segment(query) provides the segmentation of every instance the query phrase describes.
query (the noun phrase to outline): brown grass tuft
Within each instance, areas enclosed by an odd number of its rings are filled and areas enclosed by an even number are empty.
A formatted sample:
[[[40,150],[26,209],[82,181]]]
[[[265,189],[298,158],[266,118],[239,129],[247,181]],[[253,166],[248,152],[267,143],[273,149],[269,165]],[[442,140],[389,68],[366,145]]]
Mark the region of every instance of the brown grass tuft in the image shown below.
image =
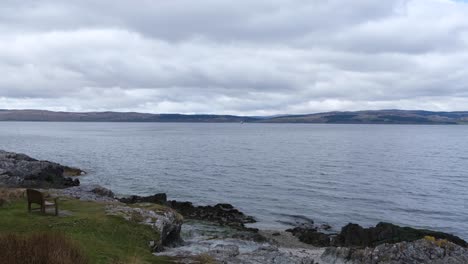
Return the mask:
[[[80,247],[70,239],[61,234],[53,233],[36,233],[38,234],[26,235],[20,235],[14,234],[0,235],[0,263],[19,264],[85,264],[89,263]]]
[[[13,188],[0,188],[0,207],[3,205],[8,203],[8,202],[17,200],[21,199],[25,197],[25,189]]]

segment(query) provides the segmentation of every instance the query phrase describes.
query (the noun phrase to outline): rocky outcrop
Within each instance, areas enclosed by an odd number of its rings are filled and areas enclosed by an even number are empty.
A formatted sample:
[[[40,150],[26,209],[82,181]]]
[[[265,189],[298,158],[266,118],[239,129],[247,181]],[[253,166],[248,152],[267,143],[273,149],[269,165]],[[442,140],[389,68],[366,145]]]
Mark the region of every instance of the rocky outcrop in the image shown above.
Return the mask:
[[[402,227],[388,223],[379,223],[374,227],[364,228],[356,224],[349,224],[343,227],[340,233],[335,239],[333,239],[332,245],[336,246],[353,247],[372,247],[387,243],[409,242],[424,238],[426,236],[431,236],[440,239],[445,239],[463,247],[467,247],[468,245],[466,241],[456,236],[446,233],[407,227]]]
[[[189,219],[203,220],[208,221],[215,222],[221,225],[225,225],[236,228],[245,228],[244,224],[256,222],[254,218],[246,215],[232,206],[231,204],[217,204],[214,206],[195,206],[190,202],[184,202],[170,201],[166,204],[180,213],[185,217]]]
[[[82,186],[77,186],[64,189],[57,189],[53,191],[54,195],[60,196],[64,196],[85,201],[102,202],[110,203],[111,202],[119,202],[114,197],[114,195],[112,191],[108,189],[98,185],[80,185]]]
[[[157,210],[153,208],[139,208],[126,206],[118,204],[111,204],[106,207],[106,214],[111,215],[120,216],[127,220],[140,224],[148,225],[158,232],[159,238],[157,237],[153,240],[148,242],[153,251],[158,252],[162,251],[166,247],[174,246],[182,242],[180,235],[181,228],[183,221],[183,217],[173,210],[169,208],[160,208]]]
[[[137,196],[131,196],[118,199],[122,202],[131,204],[136,203],[147,202],[165,205],[176,210],[187,219],[201,220],[215,222],[219,224],[242,229],[245,229],[244,224],[256,222],[254,218],[246,215],[232,206],[231,204],[217,204],[214,206],[195,206],[190,202],[181,202],[173,200],[167,202],[167,196],[163,193],[145,197]]]
[[[167,197],[165,193],[161,193],[150,196],[141,196],[133,195],[126,197],[120,198],[119,200],[124,203],[130,204],[139,203],[143,203],[148,202],[146,203],[166,204],[167,202]]]
[[[412,242],[423,238],[427,236],[431,236],[437,239],[445,239],[453,243],[466,248],[468,245],[466,241],[456,236],[446,233],[428,230],[411,228],[412,227],[401,227],[393,224],[381,222],[374,227],[366,228],[351,223],[343,227],[339,234],[330,234],[319,232],[319,228],[315,226],[302,225],[285,231],[290,232],[302,242],[319,247],[326,247],[330,246],[341,247],[373,247],[387,243],[392,244],[402,242]]]
[[[114,198],[115,195],[114,194],[112,190],[99,186],[97,186],[93,188],[92,187],[91,192],[97,195],[105,197]]]
[[[309,227],[296,227],[285,231],[290,232],[295,236],[302,242],[308,244],[318,247],[326,247],[330,246],[331,242],[331,236],[328,234],[324,234],[326,233],[319,232],[317,228]]]
[[[0,150],[0,185],[3,185],[15,187],[20,187],[61,188],[79,185],[79,179],[73,179],[66,177],[71,175],[83,174],[84,172],[78,169],[65,166],[53,162],[36,160],[26,155],[4,151]]]
[[[369,248],[361,249],[357,248],[341,247],[336,248],[334,247],[327,248],[321,257],[322,263],[347,264],[399,264],[403,263],[446,264],[464,264],[468,263],[468,249],[445,240],[437,240],[429,238],[430,239],[422,239],[411,242],[402,242],[394,244],[383,244],[373,248]]]

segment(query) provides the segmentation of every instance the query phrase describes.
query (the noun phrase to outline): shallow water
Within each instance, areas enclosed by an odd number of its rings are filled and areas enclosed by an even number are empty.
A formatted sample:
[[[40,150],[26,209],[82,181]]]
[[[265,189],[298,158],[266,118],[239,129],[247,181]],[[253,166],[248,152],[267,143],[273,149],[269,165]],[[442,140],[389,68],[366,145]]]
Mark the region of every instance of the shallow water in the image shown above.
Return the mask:
[[[144,123],[58,123],[0,122],[0,149],[25,153],[40,159],[46,159],[82,168],[90,172],[81,182],[101,184],[121,194],[135,194],[146,195],[166,191],[170,199],[189,200],[199,204],[231,203],[259,220],[257,227],[272,229],[283,229],[294,222],[312,219],[319,223],[330,223],[336,230],[350,221],[368,226],[384,221],[417,227],[425,227],[453,233],[468,240],[468,126],[355,125],[245,124],[188,124]]]

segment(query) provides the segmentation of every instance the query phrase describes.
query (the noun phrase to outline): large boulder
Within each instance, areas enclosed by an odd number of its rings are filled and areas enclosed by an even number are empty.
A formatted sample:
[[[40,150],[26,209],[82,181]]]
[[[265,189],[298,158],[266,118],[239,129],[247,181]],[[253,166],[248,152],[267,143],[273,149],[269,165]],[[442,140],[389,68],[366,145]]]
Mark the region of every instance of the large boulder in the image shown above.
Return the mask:
[[[65,176],[83,174],[84,172],[78,169],[65,166],[53,162],[37,160],[30,157],[24,154],[13,153],[0,150],[0,185],[4,185],[14,187],[38,187],[43,188],[48,187],[61,188],[79,185],[79,179],[72,179]]]
[[[467,247],[468,245],[466,241],[456,236],[450,234],[428,230],[411,228],[409,227],[402,227],[388,223],[381,222],[374,227],[364,228],[356,224],[349,224],[343,227],[340,234],[336,236],[332,243],[334,246],[355,247],[372,247],[386,243],[396,243],[405,241],[409,242],[424,238],[426,236],[431,236],[440,239],[445,239],[463,247]]]
[[[162,251],[166,247],[171,247],[180,244],[182,240],[180,235],[181,227],[183,223],[183,217],[175,211],[166,207],[159,207],[156,209],[149,206],[145,206],[145,204],[139,204],[139,207],[131,207],[118,204],[109,204],[106,208],[106,214],[118,216],[130,221],[140,224],[148,225],[158,232],[159,236],[155,237],[155,239],[148,242],[153,251],[158,252]]]
[[[286,231],[291,233],[298,238],[301,242],[312,245],[318,247],[326,247],[330,246],[331,242],[331,236],[328,234],[323,233],[318,231],[318,229],[314,227],[310,227],[301,226],[290,229],[286,230]]]

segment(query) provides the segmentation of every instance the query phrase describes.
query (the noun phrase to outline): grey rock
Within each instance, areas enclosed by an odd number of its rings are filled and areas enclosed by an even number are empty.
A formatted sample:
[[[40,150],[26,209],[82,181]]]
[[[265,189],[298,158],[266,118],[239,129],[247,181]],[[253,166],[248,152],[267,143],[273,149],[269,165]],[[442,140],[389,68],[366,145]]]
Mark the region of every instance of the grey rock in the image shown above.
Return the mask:
[[[114,193],[109,189],[99,186],[97,186],[91,190],[91,192],[101,196],[107,197],[114,198]]]
[[[73,198],[85,201],[112,202],[119,202],[111,196],[112,191],[98,185],[83,185],[62,189],[48,190],[58,196],[64,196]]]
[[[329,234],[325,234],[317,231],[317,228],[313,227],[312,228],[306,227],[294,227],[296,228],[286,230],[287,232],[291,232],[294,236],[298,237],[299,240],[304,243],[319,247],[325,247],[330,246],[331,240],[331,238]]]
[[[440,239],[446,239],[463,247],[467,247],[468,243],[462,239],[454,235],[441,232],[421,229],[417,229],[409,227],[401,227],[393,224],[381,222],[374,227],[364,228],[356,224],[349,224],[343,227],[340,233],[333,239],[332,244],[333,246],[358,247],[374,247],[381,244],[388,243],[409,242],[421,239],[428,235]]]
[[[167,197],[165,193],[160,193],[155,195],[147,196],[141,196],[133,195],[126,197],[119,198],[119,201],[129,204],[142,203],[151,203],[162,204],[164,205],[167,201]]]
[[[135,195],[119,198],[119,201],[130,204],[146,202],[160,204],[168,206],[176,210],[186,218],[191,219],[215,222],[221,225],[251,231],[259,231],[252,229],[246,228],[245,224],[256,222],[254,218],[245,214],[232,206],[234,205],[223,203],[217,204],[213,206],[196,206],[189,202],[183,202],[172,200],[168,201],[165,193],[160,193],[149,196],[139,196]]]
[[[130,207],[116,203],[114,204],[110,204],[106,206],[106,215],[113,215],[121,217],[129,221],[150,226],[157,231],[160,235],[159,239],[154,241],[152,249],[156,252],[162,251],[166,247],[171,247],[180,244],[182,240],[180,235],[181,227],[183,223],[183,217],[173,210],[169,208],[165,208],[164,210],[154,210],[147,208],[138,208]]]
[[[207,252],[207,254],[217,259],[225,259],[229,258],[234,257],[240,254],[239,247],[235,245],[224,245],[220,244],[222,245],[217,245],[211,250]]]
[[[255,223],[256,221],[253,217],[246,215],[242,212],[235,208],[230,204],[217,204],[214,206],[195,206],[190,202],[180,202],[173,200],[174,201],[169,201],[165,204],[176,210],[188,219],[202,220],[205,221],[215,222],[221,225],[229,226],[234,228],[246,230],[245,224],[250,223]],[[259,230],[249,229],[251,231],[257,231]]]
[[[223,263],[233,263],[258,264],[262,263],[281,264],[312,264],[317,263],[318,257],[322,251],[318,250],[294,249],[281,248],[283,249],[264,247],[266,248],[260,248],[252,252],[241,254],[233,258],[228,259]]]
[[[79,179],[72,179],[64,176],[65,171],[70,171],[71,168],[53,162],[37,160],[30,157],[24,154],[13,153],[0,150],[0,185],[5,185],[11,187],[34,187],[43,188],[47,187],[62,188],[79,185]]]
[[[464,264],[468,263],[468,249],[453,243],[446,240],[431,241],[424,239],[411,242],[404,242],[393,244],[383,244],[373,248],[365,248],[365,249],[341,247],[335,248],[333,247],[327,248],[321,258],[324,263],[341,264],[387,264],[414,263],[441,264],[445,263],[452,264]]]

